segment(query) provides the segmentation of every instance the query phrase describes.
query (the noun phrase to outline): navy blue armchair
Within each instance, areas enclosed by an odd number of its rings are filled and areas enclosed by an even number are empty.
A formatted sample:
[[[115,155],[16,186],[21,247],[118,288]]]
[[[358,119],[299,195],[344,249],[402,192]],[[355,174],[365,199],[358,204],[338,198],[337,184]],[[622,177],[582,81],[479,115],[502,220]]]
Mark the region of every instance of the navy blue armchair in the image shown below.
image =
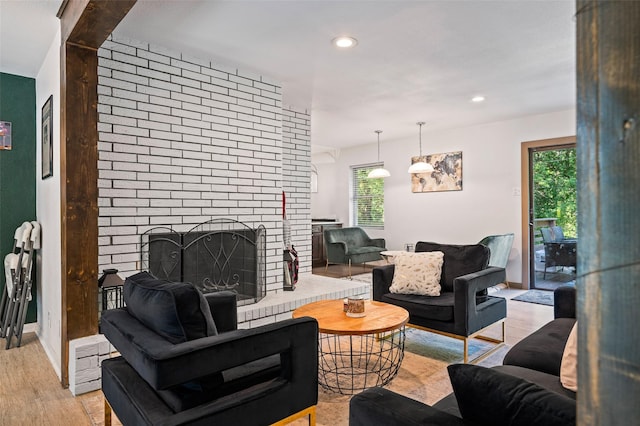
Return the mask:
[[[395,265],[386,265],[373,268],[373,299],[403,307],[410,313],[409,326],[463,340],[464,346],[464,362],[468,363],[468,340],[475,337],[497,343],[504,342],[504,322],[507,304],[504,298],[487,295],[487,289],[505,281],[505,268],[489,267],[490,249],[482,244],[470,245],[455,245],[426,242],[417,242],[415,252],[440,251],[444,253],[444,259],[440,283],[441,291],[439,296],[431,296],[393,293],[389,290],[393,280]],[[480,336],[484,329],[498,322],[502,325],[502,339],[496,339]],[[487,351],[482,356],[487,356]]]
[[[147,273],[140,273],[126,279],[124,287],[125,308],[104,311],[101,320],[101,331],[120,353],[120,357],[105,360],[102,364],[102,390],[105,396],[105,423],[109,425],[111,408],[124,425],[209,425],[214,424],[265,425],[308,416],[311,424],[315,424],[315,408],[317,404],[318,328],[316,320],[308,318],[286,320],[250,329],[237,330],[235,293],[226,291],[204,295],[190,284],[159,281]]]

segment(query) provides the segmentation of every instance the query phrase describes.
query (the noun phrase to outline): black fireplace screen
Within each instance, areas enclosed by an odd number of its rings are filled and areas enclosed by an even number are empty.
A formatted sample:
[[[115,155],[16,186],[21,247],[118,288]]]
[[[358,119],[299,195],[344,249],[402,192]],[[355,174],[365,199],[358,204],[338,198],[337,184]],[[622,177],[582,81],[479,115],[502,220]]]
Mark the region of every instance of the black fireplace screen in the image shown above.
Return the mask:
[[[240,222],[229,219],[214,219],[198,225],[187,232],[180,233],[166,227],[153,228],[141,235],[141,269],[149,272],[157,278],[179,282],[191,282],[204,293],[226,290],[236,292],[239,305],[253,303],[262,299],[266,293],[266,229],[261,225],[254,229]]]

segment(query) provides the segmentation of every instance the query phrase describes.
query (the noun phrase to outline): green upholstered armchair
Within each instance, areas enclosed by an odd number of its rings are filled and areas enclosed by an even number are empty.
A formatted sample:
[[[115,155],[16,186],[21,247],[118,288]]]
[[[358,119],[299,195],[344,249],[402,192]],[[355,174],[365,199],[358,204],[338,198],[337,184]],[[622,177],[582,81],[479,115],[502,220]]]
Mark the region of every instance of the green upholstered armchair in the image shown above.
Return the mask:
[[[348,227],[344,228],[328,229],[324,230],[324,246],[326,250],[326,255],[327,261],[326,268],[331,264],[349,264],[349,277],[351,277],[351,263],[359,264],[382,259],[380,253],[386,250],[385,245],[385,241],[383,238],[371,239],[362,228],[356,227]]]
[[[490,248],[490,258],[488,266],[491,267],[497,267],[506,269],[508,261],[514,238],[514,233],[507,233],[509,234],[495,235],[491,235],[482,239],[479,243]],[[506,281],[507,287],[508,285],[508,281]]]

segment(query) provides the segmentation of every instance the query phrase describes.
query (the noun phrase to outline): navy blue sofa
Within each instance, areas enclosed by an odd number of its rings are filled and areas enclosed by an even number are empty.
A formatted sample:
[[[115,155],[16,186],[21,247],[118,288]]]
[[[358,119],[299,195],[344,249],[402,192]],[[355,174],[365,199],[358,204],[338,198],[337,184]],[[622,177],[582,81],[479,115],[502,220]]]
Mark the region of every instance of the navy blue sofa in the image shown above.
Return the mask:
[[[421,425],[444,426],[504,425],[535,426],[572,426],[576,424],[576,393],[563,387],[559,378],[562,355],[570,332],[575,322],[576,291],[574,286],[563,286],[554,291],[554,309],[555,319],[522,340],[507,353],[501,366],[490,368],[472,365],[458,364],[449,366],[449,373],[454,392],[430,406],[383,388],[371,388],[353,397],[350,402],[349,426],[370,426],[375,425],[396,426]]]

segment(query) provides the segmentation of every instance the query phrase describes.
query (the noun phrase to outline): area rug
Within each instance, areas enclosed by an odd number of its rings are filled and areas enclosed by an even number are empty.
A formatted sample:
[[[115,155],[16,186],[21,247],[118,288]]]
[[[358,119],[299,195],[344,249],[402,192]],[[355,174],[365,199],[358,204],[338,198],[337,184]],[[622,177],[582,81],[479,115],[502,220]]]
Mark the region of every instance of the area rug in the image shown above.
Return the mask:
[[[446,367],[452,363],[462,362],[462,342],[458,340],[415,329],[407,329],[404,359],[397,375],[385,388],[425,403],[431,405],[448,395],[452,390]],[[349,402],[352,395],[342,395],[327,391],[319,386],[317,412],[317,426],[348,426]],[[103,395],[99,391],[82,401],[93,425],[103,425]],[[502,360],[510,348],[505,344],[489,356],[477,364],[488,367],[502,364]],[[490,343],[472,340],[470,344],[470,350],[471,356],[485,349]],[[300,419],[290,424],[297,426],[308,426],[307,419]],[[115,418],[113,425],[121,425]]]
[[[553,291],[539,290],[530,290],[520,295],[515,297],[514,296],[511,300],[519,301],[538,304],[553,306],[554,304],[554,295]]]
[[[414,329],[408,329],[405,347],[405,353],[403,361],[397,376],[385,388],[419,401],[432,405],[453,391],[450,382],[446,367],[452,363],[462,362],[462,342],[457,340]],[[352,395],[341,395],[327,391],[319,387],[317,411],[317,426],[348,426],[349,401]],[[477,364],[488,367],[502,364],[504,357],[510,348],[504,345]],[[304,426],[308,424],[304,418],[293,423],[297,426]],[[415,353],[436,354],[440,360]],[[474,348],[469,352],[476,353],[482,349],[474,344],[470,344]],[[441,344],[448,348],[443,349],[437,346]],[[493,345],[482,341],[481,344]],[[455,345],[461,346],[458,350]]]
[[[408,328],[406,332],[405,353],[408,352],[435,360],[442,361],[448,364],[462,362],[464,358],[463,350],[464,346],[463,341],[456,339],[425,331],[416,329]],[[486,341],[475,339],[471,339],[469,342],[468,356],[470,360],[493,348],[497,344]]]
[[[463,362],[463,341],[412,328],[406,328],[406,333],[404,359],[396,377],[385,387],[395,392],[431,405],[448,395],[452,390],[446,367],[450,364]],[[342,395],[328,391],[318,386],[317,426],[348,426],[349,404],[352,395]],[[103,397],[100,391],[81,402],[94,426],[103,425]],[[502,364],[502,360],[510,348],[508,345],[504,345],[477,364],[488,367]],[[494,343],[473,339],[469,343],[469,358],[472,359],[495,346]],[[352,276],[352,280],[370,283],[373,275],[369,272]],[[308,426],[307,419],[300,419],[290,424],[297,426]],[[114,426],[121,424],[114,417]]]
[[[351,280],[356,281],[372,284],[372,274],[373,273],[369,272],[367,273],[360,274],[351,276]],[[347,277],[343,278],[346,279],[350,279]]]

